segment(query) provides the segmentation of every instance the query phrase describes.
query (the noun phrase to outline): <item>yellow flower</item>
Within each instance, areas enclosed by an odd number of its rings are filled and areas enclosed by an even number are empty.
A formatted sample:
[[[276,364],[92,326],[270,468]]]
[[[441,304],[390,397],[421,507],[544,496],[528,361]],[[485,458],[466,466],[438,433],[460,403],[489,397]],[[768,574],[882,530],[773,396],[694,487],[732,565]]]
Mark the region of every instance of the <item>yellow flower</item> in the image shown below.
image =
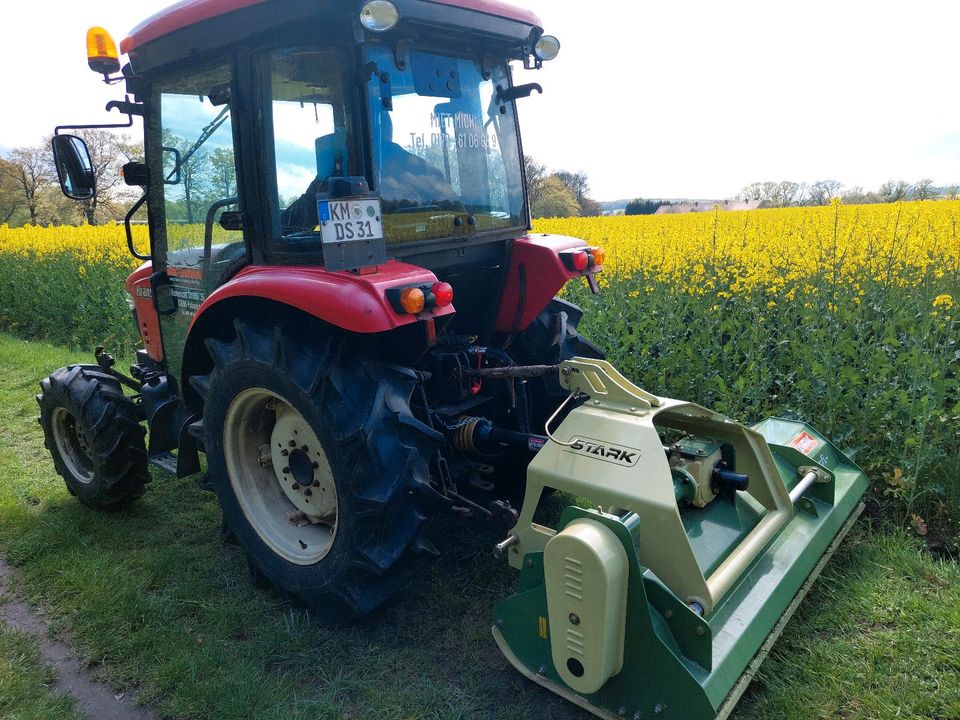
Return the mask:
[[[947,310],[951,309],[955,305],[953,297],[949,294],[939,294],[933,301],[932,306],[935,308],[943,308]]]

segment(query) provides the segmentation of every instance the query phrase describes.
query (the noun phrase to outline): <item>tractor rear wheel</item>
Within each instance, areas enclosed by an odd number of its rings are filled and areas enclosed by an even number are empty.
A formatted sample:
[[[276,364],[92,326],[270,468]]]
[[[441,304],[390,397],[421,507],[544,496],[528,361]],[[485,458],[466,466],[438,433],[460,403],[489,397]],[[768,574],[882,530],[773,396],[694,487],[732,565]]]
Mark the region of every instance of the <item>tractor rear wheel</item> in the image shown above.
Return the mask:
[[[139,421],[133,401],[124,395],[119,381],[96,365],[72,365],[58,370],[41,382],[42,393],[36,397],[40,407],[39,421],[44,431],[45,445],[50,452],[57,472],[63,477],[69,491],[86,505],[101,509],[116,509],[143,495],[145,485],[150,479],[144,440],[145,430]]]
[[[411,575],[413,552],[429,544],[420,538],[424,516],[415,503],[418,495],[429,490],[429,465],[443,437],[413,417],[408,403],[417,381],[412,371],[348,355],[346,342],[318,329],[237,321],[232,341],[207,340],[214,367],[209,375],[191,378],[191,383],[204,399],[204,428],[209,471],[227,524],[246,553],[254,581],[267,581],[291,599],[305,604],[323,625],[339,625],[372,612],[397,591]]]

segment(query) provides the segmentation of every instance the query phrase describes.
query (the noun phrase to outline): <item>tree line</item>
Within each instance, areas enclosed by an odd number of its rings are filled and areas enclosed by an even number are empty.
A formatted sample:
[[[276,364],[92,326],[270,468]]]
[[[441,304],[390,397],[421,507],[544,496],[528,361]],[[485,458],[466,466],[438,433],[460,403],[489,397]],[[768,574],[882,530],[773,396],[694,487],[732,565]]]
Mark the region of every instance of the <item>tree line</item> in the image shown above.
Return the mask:
[[[128,207],[139,195],[139,189],[129,187],[123,182],[121,168],[126,162],[143,158],[143,146],[127,137],[99,129],[87,129],[75,131],[87,143],[97,180],[97,191],[90,200],[80,202],[67,199],[60,190],[52,155],[49,137],[40,145],[16,147],[0,157],[0,223],[13,227],[25,225],[97,224],[122,219]]]
[[[925,200],[944,198],[956,199],[960,190],[957,185],[942,187],[936,185],[931,178],[923,178],[913,183],[903,180],[892,180],[885,182],[876,190],[866,191],[860,186],[847,187],[834,179],[820,180],[810,184],[787,181],[774,182],[770,181],[752,183],[741,190],[736,199],[747,201],[759,201],[770,207],[811,206],[827,205],[834,198],[839,198],[846,204],[890,203],[905,200]]]

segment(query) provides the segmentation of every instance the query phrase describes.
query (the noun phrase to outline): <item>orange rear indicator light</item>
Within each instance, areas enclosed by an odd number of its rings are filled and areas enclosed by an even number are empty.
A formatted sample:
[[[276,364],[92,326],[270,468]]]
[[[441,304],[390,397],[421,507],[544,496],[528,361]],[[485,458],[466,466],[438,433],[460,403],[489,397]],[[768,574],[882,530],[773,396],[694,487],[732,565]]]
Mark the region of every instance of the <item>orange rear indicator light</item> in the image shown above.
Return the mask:
[[[411,314],[416,314],[421,312],[425,306],[425,296],[422,290],[416,286],[412,288],[404,288],[400,293],[400,304],[404,311]]]
[[[119,53],[116,44],[110,34],[103,27],[91,27],[87,33],[86,39],[88,62],[89,67],[96,72],[108,75],[120,71]]]
[[[605,249],[598,247],[594,248],[591,248],[590,252],[594,266],[599,267],[603,265],[605,260]]]

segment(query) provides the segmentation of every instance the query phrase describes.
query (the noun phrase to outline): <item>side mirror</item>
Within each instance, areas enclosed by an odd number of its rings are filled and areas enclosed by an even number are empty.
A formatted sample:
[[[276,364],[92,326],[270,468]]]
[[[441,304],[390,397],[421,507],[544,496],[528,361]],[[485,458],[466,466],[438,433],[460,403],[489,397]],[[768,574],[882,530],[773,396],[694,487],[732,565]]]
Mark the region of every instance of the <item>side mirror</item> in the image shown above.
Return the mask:
[[[52,146],[54,161],[62,191],[67,197],[77,200],[88,200],[94,197],[96,190],[96,180],[90,153],[84,140],[74,135],[55,135],[52,141]]]

